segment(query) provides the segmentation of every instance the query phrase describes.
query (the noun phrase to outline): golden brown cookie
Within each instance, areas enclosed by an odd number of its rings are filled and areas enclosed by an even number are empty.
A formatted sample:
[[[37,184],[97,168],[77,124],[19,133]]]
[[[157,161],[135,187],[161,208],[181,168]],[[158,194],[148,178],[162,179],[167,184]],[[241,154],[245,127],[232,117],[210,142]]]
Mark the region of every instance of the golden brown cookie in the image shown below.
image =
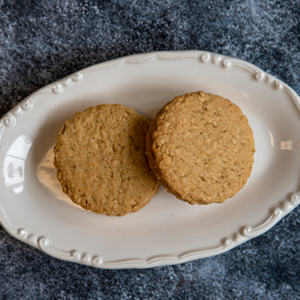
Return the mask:
[[[162,108],[157,114],[155,119],[150,123],[150,127],[147,137],[147,154],[150,166],[159,182],[171,193],[180,199],[193,204],[209,204],[214,202],[221,203],[235,195],[246,183],[250,175],[254,161],[253,157],[255,149],[253,133],[247,119],[243,114],[240,108],[227,99],[202,92],[190,93],[177,97]]]
[[[149,121],[130,108],[126,108],[119,104],[115,105],[108,105],[104,104],[94,107],[90,107],[84,111],[76,113],[71,120],[66,121],[58,136],[57,144],[54,149],[54,165],[57,170],[57,177],[62,186],[63,191],[77,204],[88,210],[101,214],[112,216],[120,216],[137,211],[147,204],[158,191],[159,186],[148,164],[148,160],[145,153],[146,143],[145,139],[149,126]]]

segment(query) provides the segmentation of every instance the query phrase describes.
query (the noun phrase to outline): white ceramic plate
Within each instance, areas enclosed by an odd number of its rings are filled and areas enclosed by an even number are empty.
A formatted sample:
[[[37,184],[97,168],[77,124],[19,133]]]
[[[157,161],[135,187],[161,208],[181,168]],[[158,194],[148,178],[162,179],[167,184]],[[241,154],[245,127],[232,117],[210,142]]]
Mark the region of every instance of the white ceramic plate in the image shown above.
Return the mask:
[[[299,98],[290,87],[251,64],[240,60],[200,51],[160,52],[131,56],[92,66],[46,87],[29,96],[4,116],[0,121],[0,222],[12,236],[57,258],[102,268],[144,268],[178,263],[219,254],[267,231],[300,203],[300,195],[296,193],[299,187],[300,159]],[[132,108],[151,119],[164,104],[178,95],[199,90],[214,93],[230,99],[239,106],[247,117],[254,132],[256,147],[255,161],[251,177],[246,185],[236,196],[222,204],[214,204],[207,206],[192,206],[177,199],[162,188],[146,207],[136,213],[119,218],[93,214],[75,205],[61,192],[52,163],[53,159],[52,147],[55,143],[57,134],[64,122],[76,112],[101,103],[119,103]]]

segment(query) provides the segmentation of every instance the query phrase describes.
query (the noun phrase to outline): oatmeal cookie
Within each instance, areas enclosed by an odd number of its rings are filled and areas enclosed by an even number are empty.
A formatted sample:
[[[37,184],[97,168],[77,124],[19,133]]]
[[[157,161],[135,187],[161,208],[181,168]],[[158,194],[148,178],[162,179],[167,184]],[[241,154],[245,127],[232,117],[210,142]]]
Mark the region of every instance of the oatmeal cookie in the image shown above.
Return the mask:
[[[120,216],[137,211],[147,204],[158,191],[159,186],[149,166],[145,151],[146,143],[145,139],[149,126],[149,121],[130,108],[126,108],[119,104],[115,105],[108,105],[104,104],[94,107],[90,107],[84,111],[76,113],[72,119],[66,121],[58,136],[57,144],[54,149],[54,165],[57,170],[57,177],[62,186],[63,192],[67,194],[73,202],[88,210],[101,214],[112,216]]]
[[[188,93],[183,96],[179,96],[164,106],[157,114],[155,118],[150,124],[150,128],[147,135],[147,154],[150,166],[159,182],[171,193],[180,199],[193,204],[200,204],[221,203],[232,197],[243,188],[249,178],[254,160],[255,145],[252,130],[247,119],[243,114],[240,108],[227,99],[201,91],[196,93]]]

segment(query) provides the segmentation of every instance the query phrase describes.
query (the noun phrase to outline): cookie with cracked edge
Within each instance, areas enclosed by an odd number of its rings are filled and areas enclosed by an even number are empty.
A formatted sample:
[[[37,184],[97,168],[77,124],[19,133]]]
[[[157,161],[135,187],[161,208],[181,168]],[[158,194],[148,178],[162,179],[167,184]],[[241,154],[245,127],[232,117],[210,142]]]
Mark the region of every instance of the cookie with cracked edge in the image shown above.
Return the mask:
[[[159,182],[171,193],[178,198],[191,204],[201,204],[222,203],[227,199],[232,197],[242,189],[250,176],[254,159],[255,147],[253,133],[247,119],[243,114],[240,108],[227,99],[217,95],[209,94],[201,91],[194,93],[189,93],[177,97],[162,108],[151,123],[147,134],[146,151],[150,166]]]
[[[89,107],[85,111],[77,112],[72,119],[66,121],[58,136],[57,143],[54,148],[54,165],[57,171],[57,177],[64,191],[71,199],[75,203],[87,210],[100,214],[105,214],[109,216],[122,216],[132,212],[136,212],[147,204],[158,191],[159,187],[154,175],[149,166],[147,157],[145,153],[146,147],[146,136],[149,126],[149,121],[131,108],[127,108],[119,104],[113,105],[103,104],[95,107]]]

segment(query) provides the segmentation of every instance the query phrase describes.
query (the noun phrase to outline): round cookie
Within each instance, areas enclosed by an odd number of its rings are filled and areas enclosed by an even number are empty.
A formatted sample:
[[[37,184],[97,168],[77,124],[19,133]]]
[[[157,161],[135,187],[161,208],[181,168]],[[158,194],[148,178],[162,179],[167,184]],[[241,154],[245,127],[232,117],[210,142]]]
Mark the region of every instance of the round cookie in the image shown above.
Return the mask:
[[[57,177],[62,186],[63,192],[67,194],[73,202],[88,210],[101,214],[112,216],[120,216],[137,211],[147,204],[158,191],[159,186],[149,166],[147,157],[145,153],[146,143],[146,136],[149,126],[149,121],[130,108],[126,108],[119,104],[115,105],[108,105],[104,104],[94,107],[90,107],[84,111],[76,113],[72,119],[66,121],[58,136],[57,144],[54,148],[54,165],[57,170]]]
[[[155,118],[151,123],[147,136],[147,154],[150,166],[159,182],[171,193],[180,199],[193,204],[200,204],[221,203],[235,195],[239,190],[243,188],[249,178],[254,160],[253,156],[255,151],[253,133],[247,119],[243,114],[240,108],[227,99],[201,91],[196,93],[188,93],[183,96],[179,96],[164,106],[157,114]]]

